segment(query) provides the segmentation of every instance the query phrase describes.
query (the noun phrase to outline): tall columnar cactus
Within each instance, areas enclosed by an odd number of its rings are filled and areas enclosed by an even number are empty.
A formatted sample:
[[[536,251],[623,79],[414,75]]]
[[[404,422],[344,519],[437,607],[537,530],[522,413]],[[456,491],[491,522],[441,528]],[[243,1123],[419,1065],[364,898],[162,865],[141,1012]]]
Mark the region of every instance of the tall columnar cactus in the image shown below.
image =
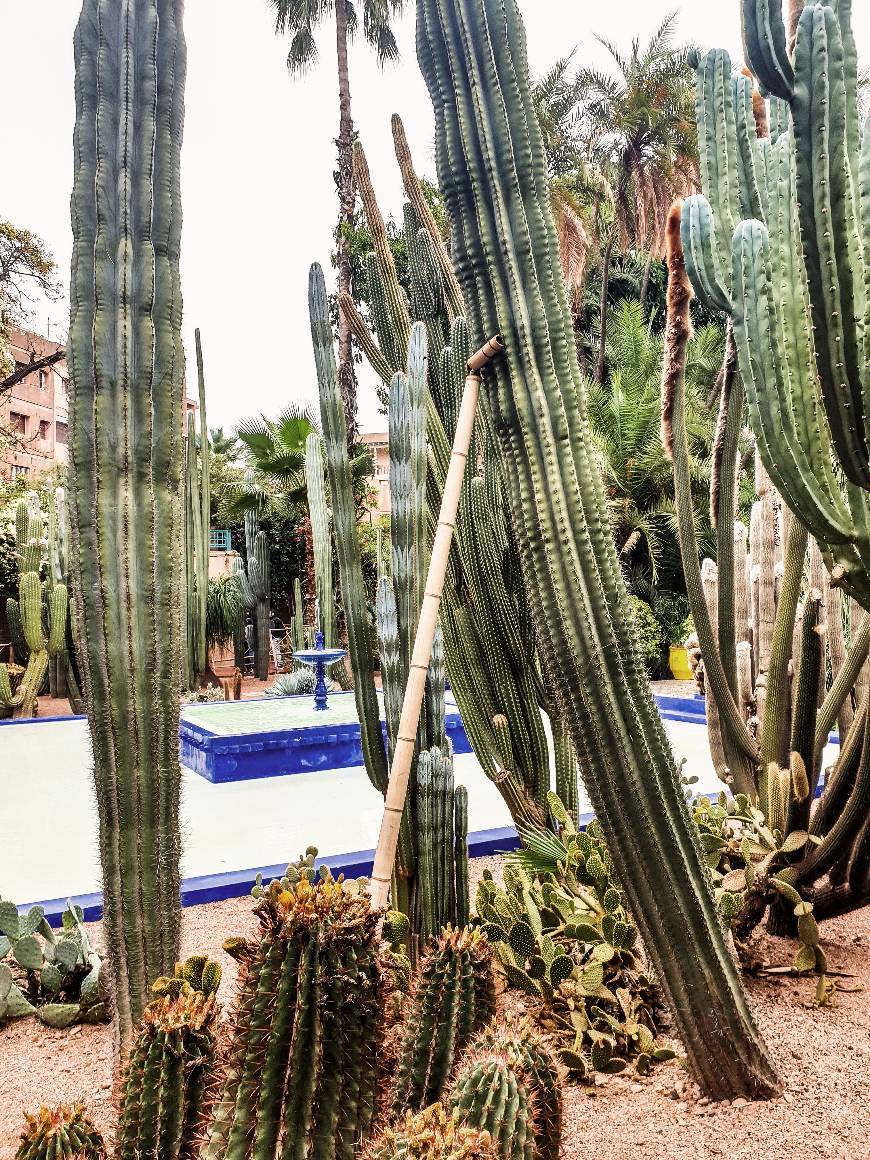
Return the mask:
[[[16,1160],[106,1160],[107,1151],[104,1139],[88,1118],[82,1104],[61,1105],[53,1109],[42,1107],[38,1113],[26,1115],[26,1124],[16,1156]]]
[[[807,896],[830,870],[829,882],[813,894],[820,915],[862,904],[870,894],[870,826],[860,823],[870,799],[870,767],[856,757],[866,732],[862,684],[869,629],[853,616],[851,648],[846,652],[840,590],[870,608],[869,455],[865,429],[868,391],[867,325],[870,222],[870,131],[859,127],[851,4],[842,0],[830,6],[812,3],[795,10],[794,34],[787,37],[780,3],[743,5],[744,50],[753,76],[732,72],[729,54],[716,50],[698,59],[696,92],[703,194],[685,200],[679,220],[686,271],[699,298],[729,315],[765,483],[749,539],[762,549],[758,575],[763,587],[752,602],[758,626],[742,649],[739,612],[735,664],[733,551],[722,564],[722,548],[731,538],[732,512],[719,521],[719,576],[707,569],[707,587],[718,604],[715,618],[701,607],[696,618],[707,686],[721,740],[718,764],[768,817],[782,821],[781,842],[796,841],[808,828],[819,843],[791,848],[789,881]],[[839,719],[842,749],[810,823],[811,794],[818,787],[824,739]],[[733,448],[740,422],[741,390],[719,426],[734,432],[724,478],[737,479]],[[681,533],[688,576],[697,566],[694,531],[686,509]],[[784,777],[792,787],[792,804],[783,812],[780,789]],[[683,471],[683,435],[677,431],[675,472]],[[809,534],[810,586],[803,588]],[[826,653],[832,679],[823,701]],[[736,552],[736,581],[741,586],[741,552]],[[760,734],[760,752],[753,750],[753,732]],[[818,565],[819,548],[831,577]]]
[[[324,635],[325,647],[332,647],[334,643],[334,615],[332,581],[332,546],[329,511],[326,499],[322,441],[319,433],[313,432],[307,436],[305,451],[305,476],[313,543],[319,620],[317,627]]]
[[[180,169],[185,61],[181,0],[131,0],[123,6],[103,0],[85,0],[75,37],[76,109],[69,362],[71,381],[70,446],[74,582],[78,648],[94,755],[106,929],[114,974],[120,1041],[126,1042],[147,1001],[150,980],[170,972],[177,957],[180,918],[178,700],[181,671],[181,504],[183,365],[179,255],[181,228]]]
[[[787,37],[780,1],[742,5],[746,62],[770,101],[768,110],[748,75],[732,72],[728,53],[716,49],[697,60],[697,102],[703,194],[685,200],[681,227],[688,271],[698,296],[731,315],[752,422],[764,464],[783,500],[818,541],[834,577],[866,608],[870,607],[870,535],[868,528],[870,453],[866,431],[870,385],[867,318],[870,221],[870,133],[860,128],[857,92],[857,52],[851,28],[851,0],[806,4],[799,13],[793,42]],[[760,131],[753,110],[761,112]]]
[[[172,977],[157,980],[152,989],[158,997],[147,1006],[128,1055],[122,1079],[114,1160],[188,1160],[196,1154],[197,1137],[216,1058],[216,1012],[215,997],[221,975],[220,965],[201,956],[177,965]]]
[[[261,926],[258,938],[232,940],[225,946],[240,962],[240,974],[222,1080],[200,1160],[235,1158],[273,1160],[280,1143],[281,1155],[307,1160],[352,1160],[356,1145],[369,1133],[375,1113],[378,1071],[384,1026],[380,949],[376,934],[378,914],[372,911],[366,896],[330,879],[314,883],[305,878],[273,882],[255,909]]]
[[[255,675],[258,680],[268,680],[271,653],[270,648],[270,559],[268,539],[265,531],[257,529],[256,514],[250,510],[245,513],[244,522],[246,554],[246,561],[243,567],[235,566],[242,589],[244,606],[252,612],[254,627],[254,659]],[[248,472],[245,479],[249,486],[253,484],[253,472]]]
[[[338,560],[357,707],[361,722],[364,760],[371,782],[383,793],[387,782],[387,759],[393,753],[420,605],[427,558],[426,512],[428,387],[426,332],[420,323],[411,328],[407,357],[408,373],[394,376],[389,401],[391,522],[390,575],[380,577],[375,602],[388,747],[383,746],[379,704],[374,684],[369,615],[361,568],[342,404],[337,382],[323,276],[318,266],[313,268],[310,280],[310,307]],[[395,906],[410,917],[414,934],[425,938],[437,934],[446,921],[463,925],[467,920],[467,807],[462,790],[454,787],[451,755],[445,732],[445,684],[443,644],[437,634],[418,734],[418,755],[402,822],[397,863]]]
[[[556,716],[554,698],[546,696],[518,574],[520,569],[516,545],[505,524],[503,492],[491,436],[481,419],[468,468],[441,607],[451,685],[478,759],[501,793],[520,827],[544,823],[549,775],[547,744],[540,709]],[[360,142],[355,145],[355,170],[364,210],[375,247],[367,260],[371,289],[371,314],[374,337],[348,295],[340,301],[362,350],[388,390],[395,373],[406,368],[405,354],[412,318],[425,324],[429,348],[427,429],[431,450],[427,484],[428,521],[431,527],[436,519],[451,440],[454,434],[465,377],[465,365],[471,349],[459,290],[449,258],[414,170],[401,121],[394,116],[392,129],[407,199],[404,216],[409,282],[406,300]],[[560,786],[568,802],[576,803],[576,762],[568,739],[559,749]]]
[[[706,1093],[717,1096],[770,1095],[778,1089],[777,1076],[756,1028],[722,932],[696,834],[678,784],[673,759],[632,642],[626,595],[606,515],[606,501],[595,465],[570,316],[559,271],[557,240],[550,209],[541,138],[531,97],[524,33],[515,0],[422,0],[418,7],[418,56],[435,108],[438,176],[451,220],[454,258],[472,333],[478,341],[497,331],[505,337],[506,352],[484,379],[484,406],[499,444],[505,486],[544,670],[554,684],[592,803],[605,829],[614,864],[675,1017],[692,1071]]]
[[[26,666],[13,692],[8,666],[0,663],[0,714],[21,718],[33,715],[35,700],[43,686],[51,660],[65,654],[69,603],[67,585],[57,580],[46,586],[46,607],[43,613],[43,588],[40,575],[46,544],[42,513],[36,493],[32,493],[17,503],[15,516],[16,544],[19,563],[18,599],[8,598],[6,611],[13,637],[13,648],[17,659]]]
[[[204,369],[200,330],[196,328],[195,336],[199,405],[199,444],[197,448],[196,424],[193,412],[188,412],[184,470],[185,486],[185,521],[184,528],[186,629],[187,633],[186,682],[189,688],[195,687],[208,672],[207,604],[210,539],[210,446],[207,422]]]
[[[448,929],[419,963],[398,1052],[398,1060],[391,1100],[393,1113],[397,1115],[406,1110],[419,1110],[442,1097],[456,1061],[476,1033],[490,1021],[495,1013],[495,992],[490,953],[485,936],[476,930],[452,930]]]

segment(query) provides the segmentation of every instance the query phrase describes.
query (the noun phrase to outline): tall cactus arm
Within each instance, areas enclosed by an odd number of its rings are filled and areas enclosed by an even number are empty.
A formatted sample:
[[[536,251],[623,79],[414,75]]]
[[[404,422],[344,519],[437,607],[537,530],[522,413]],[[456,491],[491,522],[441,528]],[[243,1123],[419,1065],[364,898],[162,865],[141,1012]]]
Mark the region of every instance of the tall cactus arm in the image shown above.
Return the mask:
[[[742,22],[744,45],[748,64],[766,90],[784,100],[789,101],[793,94],[795,83],[794,69],[789,54],[785,27],[782,17],[782,0],[742,0]]]
[[[368,612],[357,538],[350,466],[347,454],[347,435],[343,404],[339,388],[325,285],[321,267],[313,265],[309,277],[309,306],[312,337],[320,396],[320,409],[333,513],[335,539],[348,638],[348,645],[354,676],[354,693],[361,726],[361,737],[366,771],[375,788],[383,793],[387,784],[387,763],[380,723],[380,711],[374,679]]]
[[[855,198],[856,176],[851,169],[858,161],[857,147],[851,154],[847,134],[849,100],[840,17],[847,17],[848,4],[840,15],[828,6],[817,4],[806,6],[800,17],[794,53],[795,85],[792,103],[797,193],[801,237],[809,283],[812,318],[819,370],[832,437],[845,474],[858,486],[870,488],[870,459],[867,440],[868,409],[865,400],[870,372],[866,366],[862,330],[856,323],[865,316],[866,302],[858,209]]]
[[[71,382],[70,445],[75,600],[82,671],[93,748],[107,935],[110,946],[121,1041],[126,1041],[147,999],[150,979],[171,973],[178,954],[180,908],[178,702],[180,666],[180,543],[183,371],[179,261],[181,226],[180,170],[185,62],[181,0],[85,0],[75,36],[76,87],[75,176],[72,200],[73,246],[69,356]]]
[[[197,650],[197,666],[200,676],[208,670],[208,646],[206,630],[209,569],[211,511],[210,475],[211,451],[207,415],[204,364],[200,331],[198,327],[195,331],[195,347],[198,383],[200,441],[199,488],[197,499],[199,507],[199,534],[196,544],[197,611],[198,623]]]
[[[322,441],[318,432],[311,432],[306,439],[305,456],[305,475],[313,542],[317,596],[319,607],[319,620],[318,629],[323,632],[326,646],[330,648],[333,644],[334,601],[332,586],[332,544],[329,515],[325,491]]]
[[[696,836],[678,785],[674,764],[631,639],[626,597],[606,516],[606,501],[591,456],[591,441],[570,316],[562,284],[540,133],[531,99],[525,40],[515,0],[420,0],[417,29],[418,57],[435,107],[438,174],[453,225],[453,254],[473,335],[505,334],[506,354],[485,378],[485,400],[499,438],[512,518],[545,666],[563,686],[565,718],[597,813],[609,837],[615,865],[680,1028],[693,1071],[707,1093],[770,1095],[779,1083],[755,1026],[721,931]]]

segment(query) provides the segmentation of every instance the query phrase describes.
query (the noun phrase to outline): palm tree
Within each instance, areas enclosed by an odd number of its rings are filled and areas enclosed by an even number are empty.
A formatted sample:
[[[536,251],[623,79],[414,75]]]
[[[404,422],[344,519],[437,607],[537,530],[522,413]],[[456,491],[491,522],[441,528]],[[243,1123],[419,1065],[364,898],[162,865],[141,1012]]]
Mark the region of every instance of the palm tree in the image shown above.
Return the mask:
[[[697,145],[694,106],[694,76],[688,62],[688,49],[673,47],[675,14],[668,16],[644,48],[636,38],[626,56],[611,42],[600,38],[616,67],[614,74],[588,68],[578,71],[576,82],[583,103],[582,114],[589,159],[607,176],[614,193],[614,219],[605,241],[600,302],[600,334],[605,336],[610,262],[616,243],[625,251],[633,247],[648,252],[648,264],[662,252],[667,211],[674,199],[697,188]],[[595,379],[601,384],[604,374],[605,341],[601,340]],[[646,278],[641,289],[641,306],[646,302]]]
[[[632,589],[647,598],[659,586],[680,589],[680,556],[673,516],[673,470],[662,446],[660,389],[663,339],[650,333],[639,301],[625,300],[610,313],[606,343],[608,375],[604,383],[587,383],[589,412],[595,450],[603,478],[616,547]],[[698,486],[698,513],[705,511],[715,411],[707,406],[707,398],[722,361],[724,338],[721,326],[700,326],[689,345],[687,365],[687,425],[692,455],[692,475]]]
[[[252,509],[260,516],[270,512],[285,516],[302,515],[306,505],[306,489],[304,472],[305,446],[308,435],[318,429],[313,413],[307,408],[292,403],[274,420],[261,416],[242,420],[235,435],[242,445],[244,458],[254,473],[253,483],[240,483],[227,505],[227,510],[237,517]]]
[[[336,234],[339,293],[352,291],[352,268],[345,235],[353,229],[355,201],[352,152],[354,133],[352,117],[348,62],[348,43],[358,24],[357,12],[351,0],[270,0],[275,10],[276,33],[292,35],[287,61],[290,74],[302,73],[317,60],[317,49],[314,36],[315,29],[327,16],[334,15],[335,25],[340,116],[337,143],[338,163],[335,175],[339,199],[339,218]],[[376,51],[380,64],[398,57],[398,49],[390,24],[391,17],[401,13],[404,0],[362,0],[363,31],[366,40]],[[349,446],[357,441],[356,379],[353,362],[350,328],[343,313],[339,312],[338,376],[346,415]]]

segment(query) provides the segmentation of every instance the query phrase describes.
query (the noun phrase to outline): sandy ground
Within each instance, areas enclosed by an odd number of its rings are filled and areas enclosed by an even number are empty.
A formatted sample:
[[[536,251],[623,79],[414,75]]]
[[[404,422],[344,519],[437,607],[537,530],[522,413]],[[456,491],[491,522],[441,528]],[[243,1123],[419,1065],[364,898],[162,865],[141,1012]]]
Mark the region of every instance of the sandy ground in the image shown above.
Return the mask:
[[[838,993],[834,1008],[820,1010],[812,1005],[813,984],[807,979],[778,978],[748,979],[749,999],[785,1082],[785,1094],[775,1101],[753,1104],[711,1104],[699,1099],[688,1077],[676,1062],[660,1065],[644,1081],[630,1075],[601,1078],[591,1089],[571,1085],[566,1092],[566,1118],[562,1157],[571,1160],[589,1152],[608,1160],[637,1160],[638,1155],[699,1160],[719,1156],[735,1160],[816,1160],[868,1160],[870,1156],[870,1007],[867,992]],[[13,1160],[23,1108],[84,1098],[100,1128],[111,1131],[111,1026],[77,1028],[57,1032],[25,1019],[0,1031],[0,1160]],[[218,949],[226,936],[249,933],[253,924],[249,898],[186,909],[183,927],[183,955],[205,950],[224,964],[221,1001],[230,1001],[236,965]],[[870,983],[870,909],[823,924],[822,935],[832,968],[855,975],[843,984]],[[760,950],[774,963],[786,962],[794,951],[792,944],[761,939]],[[472,863],[473,881],[487,865],[497,868],[497,860],[479,859]],[[99,924],[93,924],[94,936],[99,939]]]

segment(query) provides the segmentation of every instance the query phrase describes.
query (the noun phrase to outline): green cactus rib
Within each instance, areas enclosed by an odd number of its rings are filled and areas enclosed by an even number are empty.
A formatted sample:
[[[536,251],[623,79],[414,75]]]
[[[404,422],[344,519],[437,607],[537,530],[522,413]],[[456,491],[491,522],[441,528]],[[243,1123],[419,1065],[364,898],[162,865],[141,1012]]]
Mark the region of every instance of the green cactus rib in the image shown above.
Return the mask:
[[[134,0],[122,6],[105,0],[85,0],[75,36],[76,87],[75,178],[72,200],[73,248],[69,358],[71,382],[70,447],[74,576],[79,656],[93,747],[107,936],[111,951],[121,1041],[125,1043],[145,1005],[149,980],[170,970],[177,957],[179,930],[179,823],[178,694],[181,648],[179,615],[183,373],[179,263],[181,225],[180,170],[185,62],[180,0]]]
[[[199,509],[198,530],[199,534],[195,545],[196,559],[197,637],[196,659],[197,673],[200,678],[208,671],[208,646],[206,630],[211,518],[210,465],[211,451],[207,419],[205,377],[201,333],[198,327],[195,331],[195,347],[198,385],[200,438],[197,499]]]
[[[778,1080],[758,1034],[722,934],[697,839],[677,781],[675,766],[628,631],[627,601],[606,517],[605,497],[592,460],[589,430],[570,317],[559,273],[557,241],[550,211],[540,133],[532,106],[523,30],[514,0],[425,0],[418,6],[417,53],[435,108],[438,175],[452,222],[453,256],[474,336],[501,332],[507,351],[484,381],[485,404],[499,439],[513,522],[545,667],[559,682],[565,717],[596,813],[605,829],[617,871],[679,1026],[693,1073],[708,1095],[770,1095],[778,1089]]]

